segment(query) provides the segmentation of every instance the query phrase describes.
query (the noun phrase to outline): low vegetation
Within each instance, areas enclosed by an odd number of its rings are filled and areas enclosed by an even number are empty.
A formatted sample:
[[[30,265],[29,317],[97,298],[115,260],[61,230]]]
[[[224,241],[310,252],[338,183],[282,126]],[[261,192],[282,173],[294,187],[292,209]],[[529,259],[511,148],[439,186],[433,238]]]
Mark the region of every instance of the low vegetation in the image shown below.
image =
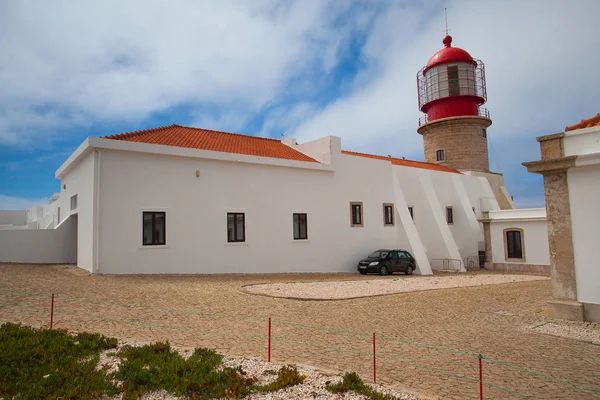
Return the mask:
[[[300,384],[304,381],[305,377],[299,374],[295,366],[288,365],[281,367],[277,374],[276,380],[268,384],[260,386],[252,386],[253,390],[264,392],[270,392],[277,391],[282,389]]]
[[[123,382],[124,400],[135,399],[147,391],[163,389],[177,396],[186,395],[193,399],[230,398],[241,398],[247,395],[254,380],[246,377],[241,368],[226,368],[220,369],[223,357],[212,350],[204,349],[196,349],[192,355],[186,359],[177,352],[173,350],[168,342],[136,347],[126,346],[117,353],[121,361],[119,371],[115,374],[116,379]]]
[[[258,385],[256,379],[248,377],[241,367],[223,367],[223,357],[212,350],[200,348],[195,350],[187,359],[170,347],[169,343],[157,343],[139,347],[125,346],[111,354],[119,360],[117,372],[108,373],[108,366],[97,368],[101,351],[117,348],[117,340],[96,334],[82,333],[72,335],[63,330],[39,330],[8,323],[0,326],[0,398],[47,399],[93,399],[123,393],[123,400],[135,399],[146,392],[163,389],[172,394],[198,400],[216,398],[242,398],[253,392],[272,392],[302,383],[306,377],[299,374],[295,366],[285,366],[271,373],[277,377],[270,384]]]
[[[355,372],[344,373],[342,381],[336,384],[331,384],[326,386],[327,390],[333,393],[345,393],[351,391],[363,395],[369,399],[376,400],[397,400],[396,397],[378,392],[371,387],[365,384]]]
[[[39,330],[8,323],[0,326],[0,398],[47,399],[65,398],[90,399],[97,398],[103,395],[113,395],[119,392],[105,370],[96,370],[100,351],[117,347],[117,340],[108,338],[98,334],[80,333],[76,335],[70,335],[61,330]]]

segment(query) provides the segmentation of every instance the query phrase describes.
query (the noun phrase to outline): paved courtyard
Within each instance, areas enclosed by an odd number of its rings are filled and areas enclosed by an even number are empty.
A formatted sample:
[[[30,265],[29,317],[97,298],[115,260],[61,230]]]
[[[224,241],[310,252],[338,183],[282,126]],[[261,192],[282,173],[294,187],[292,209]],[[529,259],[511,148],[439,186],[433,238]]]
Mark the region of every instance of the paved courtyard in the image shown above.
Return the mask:
[[[592,399],[600,397],[600,345],[539,333],[531,329],[549,323],[573,327],[575,323],[565,323],[545,317],[546,302],[550,296],[550,284],[548,280],[416,292],[345,300],[307,301],[268,297],[246,293],[240,288],[247,284],[307,281],[329,281],[334,286],[338,280],[373,280],[374,276],[364,277],[357,274],[173,276],[94,276],[74,267],[0,264],[0,320],[45,326],[49,324],[50,293],[56,293],[54,323],[57,328],[93,331],[135,342],[167,340],[180,347],[212,347],[225,354],[267,358],[267,318],[272,317],[272,359],[278,363],[289,362],[312,365],[335,371],[355,370],[368,382],[372,377],[372,332],[377,334],[377,376],[379,382],[446,399],[478,399],[478,353],[483,355],[485,399],[523,398],[554,399]],[[395,276],[377,279],[422,279],[417,276]],[[576,324],[593,331],[600,330],[598,324]]]

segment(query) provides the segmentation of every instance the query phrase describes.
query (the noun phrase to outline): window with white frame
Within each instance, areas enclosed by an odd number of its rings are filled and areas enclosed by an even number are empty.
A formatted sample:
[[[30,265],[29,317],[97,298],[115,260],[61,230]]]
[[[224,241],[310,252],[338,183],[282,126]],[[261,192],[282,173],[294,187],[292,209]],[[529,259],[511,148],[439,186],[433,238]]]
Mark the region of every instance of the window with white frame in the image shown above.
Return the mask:
[[[228,242],[245,242],[245,213],[227,213],[227,238]]]
[[[294,240],[308,240],[307,229],[307,213],[293,213],[293,230]]]
[[[147,246],[166,245],[166,212],[144,211],[143,214],[143,245]]]

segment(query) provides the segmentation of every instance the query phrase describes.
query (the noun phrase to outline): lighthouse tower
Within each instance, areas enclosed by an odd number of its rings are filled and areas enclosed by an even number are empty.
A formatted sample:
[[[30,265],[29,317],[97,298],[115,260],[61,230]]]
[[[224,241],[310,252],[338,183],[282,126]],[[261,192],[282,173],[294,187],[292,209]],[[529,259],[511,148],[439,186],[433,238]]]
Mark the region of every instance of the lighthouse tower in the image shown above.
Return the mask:
[[[423,137],[425,162],[438,163],[463,172],[469,171],[489,173],[487,129],[492,123],[487,110],[481,107],[487,100],[484,64],[479,60],[475,59],[465,50],[452,46],[452,37],[447,35],[443,39],[444,48],[433,55],[425,66],[417,74],[419,108],[425,115],[420,119],[418,131]]]

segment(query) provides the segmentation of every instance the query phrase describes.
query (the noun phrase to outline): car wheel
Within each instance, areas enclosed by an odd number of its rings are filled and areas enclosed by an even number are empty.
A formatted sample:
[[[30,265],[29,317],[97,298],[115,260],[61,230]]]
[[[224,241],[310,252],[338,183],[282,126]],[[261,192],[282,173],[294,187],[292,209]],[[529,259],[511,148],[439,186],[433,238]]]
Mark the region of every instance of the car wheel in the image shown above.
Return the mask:
[[[388,270],[386,266],[384,265],[380,267],[380,272],[379,270],[380,275],[386,275],[388,274]]]
[[[361,275],[366,275],[366,271],[359,271]]]
[[[409,265],[406,270],[406,275],[412,275],[413,271],[413,266],[411,265]]]

